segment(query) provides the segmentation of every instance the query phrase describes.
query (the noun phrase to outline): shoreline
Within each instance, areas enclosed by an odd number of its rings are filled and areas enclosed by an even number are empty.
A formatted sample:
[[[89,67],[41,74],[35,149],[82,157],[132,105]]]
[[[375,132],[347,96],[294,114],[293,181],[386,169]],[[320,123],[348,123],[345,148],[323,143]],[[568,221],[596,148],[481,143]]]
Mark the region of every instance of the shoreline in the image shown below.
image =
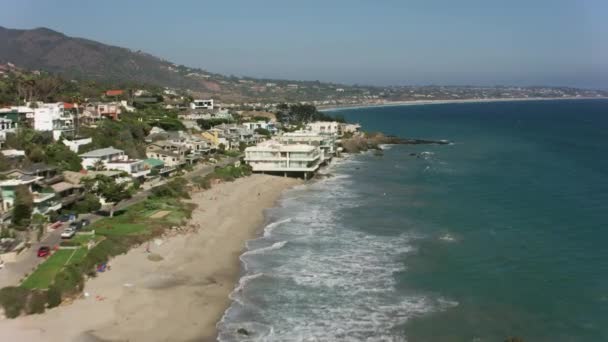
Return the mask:
[[[230,294],[238,284],[242,271],[240,256],[246,249],[246,242],[260,235],[265,221],[265,209],[275,206],[284,191],[303,182],[297,179],[259,175],[253,175],[228,183],[222,183],[204,191],[194,191],[190,201],[198,205],[187,224],[200,226],[195,232],[151,241],[151,252],[162,256],[163,260],[156,262],[149,260],[145,245],[133,248],[128,252],[111,260],[112,270],[86,282],[84,293],[89,295],[76,300],[72,303],[48,310],[43,314],[0,320],[0,340],[31,341],[104,341],[110,340],[149,341],[189,341],[194,340],[215,341],[217,337],[217,324],[231,303]]]
[[[319,112],[332,112],[344,110],[361,109],[379,107],[413,106],[418,105],[458,104],[461,103],[484,103],[507,102],[536,101],[546,101],[569,100],[604,100],[608,99],[607,97],[561,97],[559,98],[499,98],[477,99],[464,99],[460,100],[456,99],[452,100],[419,100],[397,101],[392,101],[381,103],[336,105],[326,106],[318,106]]]

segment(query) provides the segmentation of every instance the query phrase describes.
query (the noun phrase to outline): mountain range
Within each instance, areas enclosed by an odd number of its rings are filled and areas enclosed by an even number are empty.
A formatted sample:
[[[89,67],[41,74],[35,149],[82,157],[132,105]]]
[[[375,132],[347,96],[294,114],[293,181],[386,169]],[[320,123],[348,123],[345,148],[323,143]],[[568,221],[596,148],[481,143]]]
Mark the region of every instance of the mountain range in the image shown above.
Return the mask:
[[[570,88],[542,87],[460,87],[425,86],[379,87],[339,84],[326,82],[261,79],[245,77],[226,76],[200,69],[179,65],[143,52],[105,44],[88,39],[72,37],[47,28],[23,29],[12,29],[0,27],[0,64],[9,62],[21,68],[50,72],[73,80],[96,80],[119,84],[122,83],[141,84],[189,90],[193,96],[211,97],[234,102],[257,101],[285,101],[289,102],[306,101],[315,101],[320,104],[335,104],[409,100],[434,100],[509,97],[539,97],[606,96],[606,92],[592,92]]]

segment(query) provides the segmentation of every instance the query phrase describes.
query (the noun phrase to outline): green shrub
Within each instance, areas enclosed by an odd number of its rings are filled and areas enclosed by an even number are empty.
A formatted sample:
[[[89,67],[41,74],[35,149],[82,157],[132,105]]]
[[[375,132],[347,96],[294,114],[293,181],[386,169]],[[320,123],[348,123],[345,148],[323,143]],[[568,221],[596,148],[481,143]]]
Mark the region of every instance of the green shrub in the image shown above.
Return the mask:
[[[30,293],[30,290],[24,288],[18,287],[7,287],[0,289],[0,304],[4,309],[6,317],[10,318],[14,318],[19,316],[23,311],[28,297]]]
[[[47,301],[47,295],[42,291],[31,291],[30,295],[27,301],[25,309],[25,313],[29,315],[32,314],[40,314],[44,312],[46,307]]]
[[[94,212],[100,209],[101,205],[97,196],[93,195],[94,194],[87,193],[83,199],[77,202],[73,206],[73,211],[80,213],[87,213]]]
[[[48,307],[51,308],[55,307],[61,304],[62,298],[62,293],[60,289],[56,286],[55,285],[51,285],[48,290],[46,294],[47,295],[47,299]]]
[[[78,266],[74,265],[68,265],[57,274],[53,283],[55,287],[60,290],[61,294],[70,294],[80,292],[84,286],[84,279],[82,275],[81,270]]]
[[[199,187],[200,188],[207,189],[211,188],[211,185],[209,177],[208,177],[197,176],[192,179],[193,184]]]
[[[153,196],[157,197],[178,198],[190,198],[187,187],[188,183],[186,179],[179,177],[173,179],[165,184],[151,189]]]

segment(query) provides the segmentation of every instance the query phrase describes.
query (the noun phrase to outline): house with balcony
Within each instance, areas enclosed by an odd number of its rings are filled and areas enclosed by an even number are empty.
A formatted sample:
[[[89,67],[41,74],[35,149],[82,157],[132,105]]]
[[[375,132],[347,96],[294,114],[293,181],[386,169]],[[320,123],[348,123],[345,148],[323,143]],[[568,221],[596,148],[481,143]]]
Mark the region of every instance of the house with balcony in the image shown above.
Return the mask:
[[[335,156],[337,151],[336,146],[336,137],[330,134],[320,134],[309,131],[299,130],[299,131],[283,133],[281,136],[277,136],[275,139],[280,142],[287,145],[294,144],[304,144],[318,147],[322,153],[322,163],[328,163]]]
[[[3,221],[7,220],[12,214],[12,209],[15,205],[16,191],[17,187],[23,186],[27,188],[32,197],[33,207],[32,213],[46,215],[53,211],[57,211],[61,209],[62,205],[56,196],[55,192],[50,187],[43,187],[37,182],[42,181],[44,177],[21,174],[15,171],[7,178],[0,181],[0,191],[2,203],[0,209],[0,215]]]
[[[115,102],[91,102],[85,104],[80,118],[82,123],[88,125],[92,125],[104,118],[115,120],[119,120],[122,112],[122,106],[121,102],[113,101]]]
[[[69,205],[82,198],[84,194],[82,187],[74,187],[64,181],[64,176],[56,167],[41,163],[34,163],[34,164],[21,168],[5,171],[0,174],[6,180],[5,187],[12,187],[11,184],[15,187],[19,185],[28,185],[33,197],[34,205],[34,213],[48,214],[48,212],[57,210],[64,206]],[[10,200],[7,199],[7,204],[12,205]],[[9,198],[9,194],[5,193]]]
[[[10,107],[0,108],[0,118],[5,119],[9,119],[16,125],[15,128],[17,127],[24,126],[33,127],[34,111],[33,109],[26,106],[12,106]]]
[[[209,130],[213,134],[224,138],[228,143],[226,146],[227,149],[238,149],[240,142],[244,143],[247,145],[251,145],[261,141],[262,139],[258,136],[251,130],[242,125],[234,124],[223,124],[215,126]]]
[[[312,122],[307,124],[305,130],[320,134],[330,134],[336,136],[342,136],[343,132],[342,131],[342,124],[338,122],[334,121],[331,122],[327,121],[318,121]]]
[[[313,175],[319,168],[322,161],[322,153],[319,147],[310,145],[300,144],[283,144],[275,140],[270,140],[259,143],[255,146],[245,148],[245,160],[251,167],[253,172],[277,174],[281,174],[285,176],[292,175],[302,176],[306,179]]]
[[[82,185],[74,184],[64,181],[63,181],[50,185],[51,188],[56,195],[63,208],[66,207],[84,198],[85,194],[85,190]]]
[[[6,134],[9,133],[14,133],[16,130],[18,126],[17,122],[13,122],[11,119],[0,117],[0,148],[2,148],[6,140]]]
[[[173,168],[177,168],[187,164],[188,160],[187,157],[190,151],[185,147],[167,140],[155,141],[146,147],[146,154],[147,158],[156,159],[162,161],[165,167]]]
[[[79,155],[82,160],[82,165],[83,169],[88,170],[92,170],[96,168],[96,166],[103,165],[113,160],[123,159],[127,158],[123,150],[117,149],[113,147],[104,148],[95,150]]]
[[[123,150],[117,149],[113,147],[104,148],[95,150],[79,155],[82,160],[82,165],[83,169],[88,170],[104,169],[107,170],[116,170],[126,172],[133,178],[142,178],[149,174],[149,169],[147,169],[143,161],[138,159],[131,159],[125,154]]]
[[[30,104],[36,108],[33,108],[33,128],[38,131],[51,131],[55,140],[59,140],[62,134],[73,132],[74,128],[74,116],[69,109],[73,105],[61,102],[57,103],[46,103],[38,102],[35,104]]]
[[[276,134],[278,130],[276,126],[273,122],[269,122],[261,120],[262,121],[250,122],[244,122],[242,125],[248,129],[254,131],[259,128],[262,129],[268,130],[271,134]]]
[[[137,159],[132,159],[127,158],[123,159],[119,159],[110,161],[105,164],[107,170],[115,170],[125,172],[135,179],[142,179],[146,177],[150,172],[143,160]]]
[[[160,147],[168,146],[170,150],[179,149],[186,150],[186,155],[190,155],[192,157],[201,156],[210,152],[212,148],[209,141],[199,136],[182,131],[166,131],[155,126],[145,140],[151,144],[164,145]]]

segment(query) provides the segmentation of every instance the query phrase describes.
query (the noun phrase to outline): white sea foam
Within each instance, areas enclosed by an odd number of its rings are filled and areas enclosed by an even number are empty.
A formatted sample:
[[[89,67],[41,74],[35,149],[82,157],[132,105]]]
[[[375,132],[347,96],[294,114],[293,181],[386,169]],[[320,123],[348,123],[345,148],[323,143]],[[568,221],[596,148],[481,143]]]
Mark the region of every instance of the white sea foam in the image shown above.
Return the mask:
[[[234,290],[230,293],[229,298],[236,301],[239,301],[239,294],[247,285],[247,284],[256,279],[264,275],[263,273],[255,273],[257,274],[246,275],[240,278],[238,285],[236,286]]]
[[[264,237],[265,237],[269,236],[276,227],[286,223],[288,223],[292,221],[292,218],[288,218],[281,220],[268,224],[264,229]]]
[[[458,305],[446,298],[437,299],[430,296],[396,289],[396,275],[407,271],[407,256],[415,251],[413,244],[421,236],[408,232],[397,235],[377,235],[367,233],[343,217],[344,210],[352,210],[368,203],[369,199],[353,191],[353,180],[338,173],[334,177],[309,184],[304,188],[293,191],[283,199],[281,208],[274,211],[279,220],[270,224],[270,234],[260,240],[270,239],[268,246],[246,252],[242,259],[247,269],[254,274],[238,284],[234,294],[234,302],[218,325],[219,341],[405,341],[404,337],[394,330],[412,317]],[[265,282],[263,287],[256,286],[247,291],[242,291],[263,273]],[[236,333],[239,328],[244,328],[251,334],[247,336]]]
[[[281,248],[287,244],[287,241],[280,241],[275,243],[274,243],[270,246],[252,250],[250,250],[242,254],[242,256],[246,256],[260,254],[266,253],[270,251],[276,250]]]
[[[456,240],[456,238],[450,234],[448,233],[445,234],[439,237],[440,240],[447,242],[455,242]]]

